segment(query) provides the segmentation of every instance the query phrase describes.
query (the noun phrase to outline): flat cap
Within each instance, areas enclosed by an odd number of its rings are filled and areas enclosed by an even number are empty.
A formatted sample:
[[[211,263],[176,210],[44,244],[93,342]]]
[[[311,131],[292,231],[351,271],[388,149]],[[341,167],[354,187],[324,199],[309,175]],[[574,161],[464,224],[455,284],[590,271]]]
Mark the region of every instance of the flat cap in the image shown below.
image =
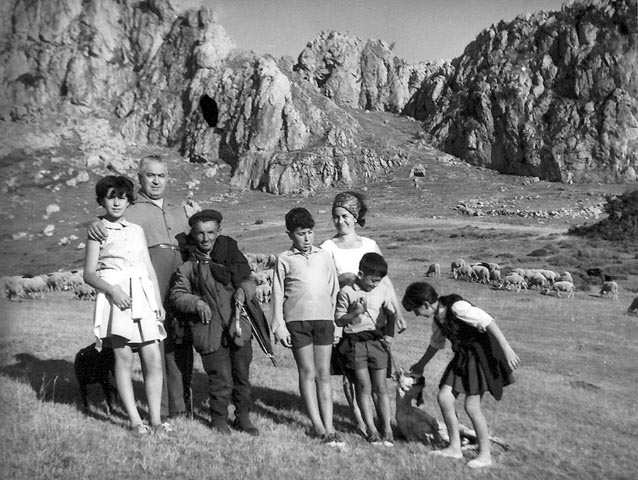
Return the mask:
[[[193,227],[196,222],[216,221],[218,224],[222,222],[222,215],[219,211],[212,209],[206,209],[192,215],[188,220],[189,226]]]

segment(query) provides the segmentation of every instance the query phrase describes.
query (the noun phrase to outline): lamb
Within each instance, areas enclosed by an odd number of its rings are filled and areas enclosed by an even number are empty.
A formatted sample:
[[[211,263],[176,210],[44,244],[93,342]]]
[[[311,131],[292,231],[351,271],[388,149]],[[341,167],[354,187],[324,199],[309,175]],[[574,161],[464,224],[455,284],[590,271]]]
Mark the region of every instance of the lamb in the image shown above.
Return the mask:
[[[397,382],[396,391],[396,402],[395,415],[397,428],[402,437],[408,441],[418,441],[433,447],[441,447],[449,442],[449,436],[445,424],[438,421],[419,406],[423,403],[422,395],[425,384],[425,377],[416,377],[404,374],[401,368],[397,368],[391,377]],[[459,424],[459,432],[461,436],[463,446],[467,446],[471,443],[475,443],[477,439],[476,432],[463,424]],[[498,437],[490,436],[490,441],[500,446],[506,450],[510,447]]]
[[[541,269],[540,271],[539,269],[539,273],[546,278],[550,286],[551,285],[557,280],[558,275],[554,272],[550,270],[545,269]]]
[[[0,282],[2,286],[3,295],[11,301],[18,301],[25,296],[24,295],[23,278],[16,276],[7,276],[1,278]]]
[[[41,276],[37,276],[30,278],[22,278],[22,284],[24,293],[24,297],[33,298],[42,298],[49,288],[47,283],[45,279]]]
[[[426,270],[425,276],[430,277],[431,273],[438,277],[440,277],[440,266],[437,262],[433,264],[429,264],[427,272]]]
[[[618,300],[618,292],[619,288],[617,282],[613,281],[607,281],[602,284],[600,292],[601,297],[610,296],[614,300]]]
[[[517,294],[523,288],[527,291],[527,283],[525,279],[521,276],[515,273],[511,273],[503,279],[503,287],[509,290],[511,285],[517,287]]]
[[[462,266],[455,270],[454,277],[455,278],[471,280],[472,270],[469,265],[462,265]]]
[[[89,409],[88,400],[88,391],[87,386],[98,382],[102,387],[106,399],[107,407],[107,413],[110,414],[112,410],[112,400],[117,392],[115,388],[111,383],[109,374],[114,375],[114,368],[115,364],[114,353],[112,349],[103,349],[100,351],[96,350],[96,344],[94,343],[82,349],[76,354],[74,362],[74,369],[79,386],[82,403],[86,413]]]
[[[628,309],[627,313],[630,314],[635,312],[638,311],[638,297],[636,297],[632,302],[629,308]]]
[[[268,285],[272,285],[272,278],[273,270],[262,270],[258,271],[252,272],[252,277],[254,278],[257,285],[261,285],[263,284]]]
[[[561,297],[561,292],[565,293],[566,292],[568,293],[567,298],[573,298],[575,290],[573,283],[566,281],[556,281],[552,286],[550,290],[556,292],[557,297]]]
[[[255,297],[260,303],[264,304],[269,302],[272,294],[272,290],[270,286],[266,283],[264,284],[257,285],[255,292]]]

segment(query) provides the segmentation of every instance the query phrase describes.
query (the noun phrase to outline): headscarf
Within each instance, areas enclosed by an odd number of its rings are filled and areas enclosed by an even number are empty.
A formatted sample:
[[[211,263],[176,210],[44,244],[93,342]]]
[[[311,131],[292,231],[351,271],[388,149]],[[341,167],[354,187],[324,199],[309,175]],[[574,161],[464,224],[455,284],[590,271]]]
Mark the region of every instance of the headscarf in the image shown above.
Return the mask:
[[[336,208],[340,207],[345,209],[352,214],[358,224],[363,227],[365,224],[365,215],[367,211],[367,208],[364,201],[364,197],[360,193],[349,191],[343,192],[336,195],[334,199],[332,209],[333,213]]]

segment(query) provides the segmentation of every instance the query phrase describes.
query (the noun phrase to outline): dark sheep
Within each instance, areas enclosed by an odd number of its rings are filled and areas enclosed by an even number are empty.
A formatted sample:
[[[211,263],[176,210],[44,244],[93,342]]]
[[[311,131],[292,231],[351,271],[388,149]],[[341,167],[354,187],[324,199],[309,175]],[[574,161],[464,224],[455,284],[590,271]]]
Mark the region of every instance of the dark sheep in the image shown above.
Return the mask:
[[[115,387],[111,384],[109,373],[114,375],[114,368],[115,362],[113,349],[109,348],[104,348],[100,351],[96,350],[96,344],[94,343],[82,349],[75,355],[74,368],[80,391],[82,401],[85,413],[89,409],[87,385],[98,383],[101,385],[106,398],[107,408],[107,412],[110,416],[112,409],[112,401],[117,391]]]
[[[601,283],[605,281],[604,275],[605,277],[603,270],[599,268],[591,268],[586,271],[586,272],[588,276],[593,277],[597,277],[601,279]]]

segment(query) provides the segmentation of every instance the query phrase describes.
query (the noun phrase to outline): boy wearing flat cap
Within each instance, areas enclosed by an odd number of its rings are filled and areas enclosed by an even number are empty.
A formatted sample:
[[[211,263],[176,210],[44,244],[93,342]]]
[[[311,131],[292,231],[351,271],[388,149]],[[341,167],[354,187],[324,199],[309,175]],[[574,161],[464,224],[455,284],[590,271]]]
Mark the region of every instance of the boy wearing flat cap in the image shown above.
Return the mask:
[[[240,319],[239,312],[246,301],[254,296],[256,286],[247,260],[238,247],[236,241],[227,236],[221,235],[222,214],[215,210],[204,210],[193,215],[189,219],[191,241],[196,247],[188,261],[177,270],[170,294],[170,302],[176,310],[188,315],[187,319],[192,335],[194,347],[201,356],[203,366],[209,378],[211,427],[219,433],[230,434],[228,423],[228,407],[231,401],[235,406],[234,428],[252,435],[259,435],[258,429],[250,421],[249,414],[251,407],[251,388],[249,378],[249,367],[252,359],[251,328]]]

